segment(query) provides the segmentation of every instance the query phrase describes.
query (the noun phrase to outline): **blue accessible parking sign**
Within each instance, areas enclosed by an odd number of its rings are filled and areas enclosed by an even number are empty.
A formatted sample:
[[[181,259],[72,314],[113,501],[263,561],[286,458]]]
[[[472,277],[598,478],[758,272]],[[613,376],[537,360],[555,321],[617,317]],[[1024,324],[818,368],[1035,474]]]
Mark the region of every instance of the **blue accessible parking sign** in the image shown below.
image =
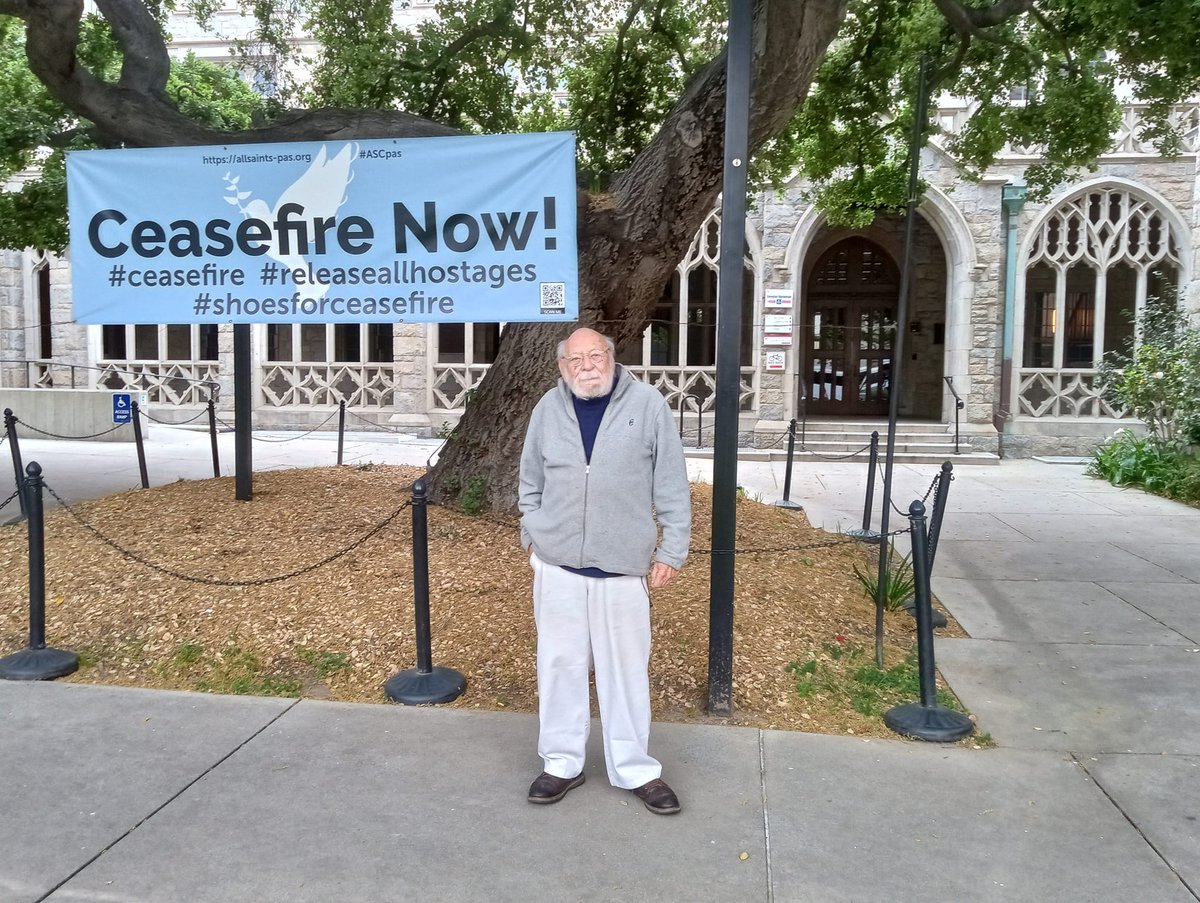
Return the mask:
[[[114,424],[119,424],[130,423],[132,419],[131,396],[129,393],[115,393],[113,396],[113,409],[112,416]]]

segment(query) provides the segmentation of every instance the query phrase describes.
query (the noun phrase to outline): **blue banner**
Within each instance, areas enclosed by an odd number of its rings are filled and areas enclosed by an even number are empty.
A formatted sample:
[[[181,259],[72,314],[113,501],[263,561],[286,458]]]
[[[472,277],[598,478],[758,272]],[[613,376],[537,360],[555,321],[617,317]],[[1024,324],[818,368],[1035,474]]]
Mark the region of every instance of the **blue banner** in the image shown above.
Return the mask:
[[[510,322],[575,320],[578,312],[574,135],[567,133],[83,151],[68,153],[67,176],[74,314],[78,323]]]

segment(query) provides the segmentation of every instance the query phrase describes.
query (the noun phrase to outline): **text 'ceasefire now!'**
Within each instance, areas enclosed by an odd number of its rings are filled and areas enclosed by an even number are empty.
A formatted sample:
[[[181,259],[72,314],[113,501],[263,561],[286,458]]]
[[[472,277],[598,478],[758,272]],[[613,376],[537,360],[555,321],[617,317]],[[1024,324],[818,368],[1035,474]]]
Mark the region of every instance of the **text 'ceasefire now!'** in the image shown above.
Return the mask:
[[[211,148],[78,152],[67,163],[76,289],[78,322],[158,322],[394,319],[439,321],[564,319],[576,316],[578,275],[575,247],[575,191],[573,137],[555,134],[390,141],[384,148],[347,144],[332,152],[324,145],[265,145],[217,155]],[[132,167],[142,166],[153,190],[131,194],[124,189]],[[482,140],[501,143],[509,159],[468,146]],[[482,168],[476,179],[462,179],[468,161]]]

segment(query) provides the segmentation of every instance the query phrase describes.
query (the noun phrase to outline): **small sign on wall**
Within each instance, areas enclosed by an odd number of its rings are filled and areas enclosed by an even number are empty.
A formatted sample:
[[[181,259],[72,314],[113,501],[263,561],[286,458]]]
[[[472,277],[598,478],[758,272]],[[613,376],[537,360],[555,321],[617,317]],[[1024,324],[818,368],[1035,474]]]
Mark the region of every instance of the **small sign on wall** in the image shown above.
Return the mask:
[[[766,334],[763,338],[763,344],[766,346],[791,346],[792,342],[792,338],[790,334]]]
[[[786,352],[782,351],[770,351],[765,353],[765,367],[767,371],[784,371],[786,368]]]
[[[772,308],[790,308],[793,304],[793,291],[790,289],[766,288],[764,296],[764,306],[769,309]]]

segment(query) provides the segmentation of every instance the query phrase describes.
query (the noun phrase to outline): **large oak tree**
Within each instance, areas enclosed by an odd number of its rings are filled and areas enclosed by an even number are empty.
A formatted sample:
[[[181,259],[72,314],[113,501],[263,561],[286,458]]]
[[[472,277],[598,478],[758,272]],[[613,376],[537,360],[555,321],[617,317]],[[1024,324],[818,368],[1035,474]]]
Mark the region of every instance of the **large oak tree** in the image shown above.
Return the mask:
[[[579,227],[580,323],[601,329],[619,342],[634,341],[720,190],[726,71],[721,39],[724,3],[707,0],[440,0],[437,18],[407,32],[394,25],[391,0],[255,0],[256,31],[238,44],[248,61],[263,64],[277,91],[266,103],[238,86],[235,78],[194,61],[171,63],[163,30],[164,9],[154,0],[95,0],[99,15],[85,16],[82,0],[0,0],[0,102],[8,107],[0,133],[0,176],[40,162],[43,176],[0,200],[0,242],[60,248],[64,242],[61,148],[92,146],[161,146],[442,135],[544,128],[574,128],[580,151]],[[772,183],[799,171],[817,190],[817,201],[832,220],[862,223],[905,202],[903,174],[917,59],[930,59],[934,87],[978,102],[967,128],[947,141],[966,178],[986,167],[1007,140],[1044,146],[1046,161],[1026,173],[1034,191],[1044,191],[1106,150],[1118,116],[1116,89],[1126,83],[1152,104],[1144,128],[1168,153],[1178,147],[1180,128],[1171,107],[1200,90],[1200,3],[1193,0],[755,0],[750,124],[756,184]],[[555,376],[552,348],[568,327],[516,324],[505,330],[496,361],[475,394],[432,475],[434,495],[446,499],[451,488],[482,479],[491,508],[514,506],[517,459],[528,412]],[[320,48],[303,83],[290,80],[299,31],[311,33]],[[201,22],[215,21],[212,0],[193,0],[191,10]],[[1010,103],[1011,87],[1026,87],[1028,102]]]

